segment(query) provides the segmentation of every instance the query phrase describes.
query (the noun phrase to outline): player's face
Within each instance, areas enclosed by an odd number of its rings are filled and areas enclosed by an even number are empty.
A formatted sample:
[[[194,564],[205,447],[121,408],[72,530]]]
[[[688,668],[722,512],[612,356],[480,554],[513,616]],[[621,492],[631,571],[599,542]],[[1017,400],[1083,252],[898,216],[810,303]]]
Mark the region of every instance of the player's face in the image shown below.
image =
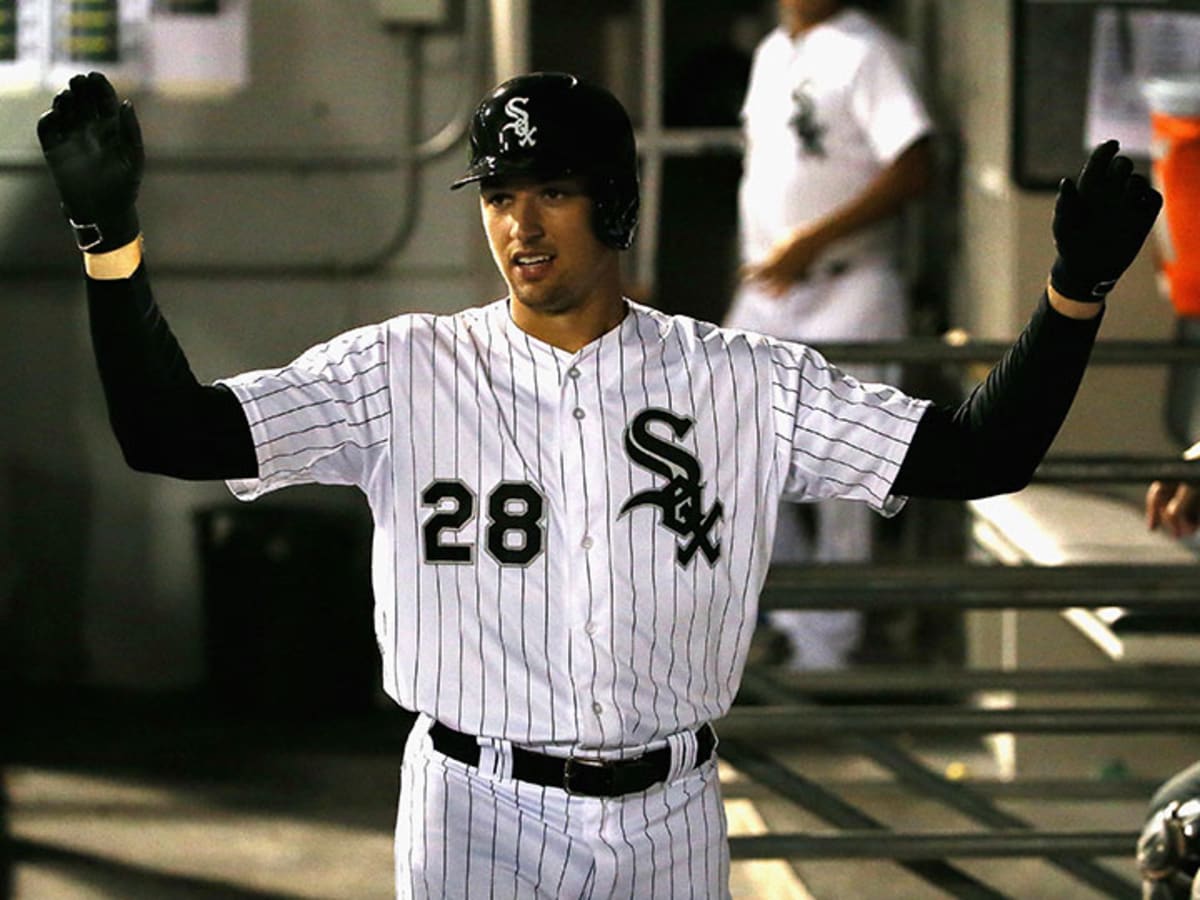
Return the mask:
[[[619,274],[616,251],[599,241],[591,225],[592,203],[580,178],[562,178],[545,181],[526,179],[485,180],[481,186],[482,218],[493,257],[510,290],[511,298],[537,313],[553,315],[574,311],[591,302],[604,302],[615,287],[619,298]]]

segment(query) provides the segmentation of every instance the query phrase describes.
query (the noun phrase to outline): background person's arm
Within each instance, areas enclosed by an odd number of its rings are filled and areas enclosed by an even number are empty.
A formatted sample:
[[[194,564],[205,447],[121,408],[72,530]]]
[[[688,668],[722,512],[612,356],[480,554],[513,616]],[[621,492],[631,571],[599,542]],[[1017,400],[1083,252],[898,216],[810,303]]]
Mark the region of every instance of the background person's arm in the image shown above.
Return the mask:
[[[933,167],[932,145],[928,136],[917,140],[886,168],[859,194],[842,206],[815,222],[799,227],[777,243],[763,260],[743,266],[741,273],[744,278],[759,282],[768,293],[783,294],[806,275],[810,267],[831,244],[899,213],[909,202],[922,194],[930,183]]]

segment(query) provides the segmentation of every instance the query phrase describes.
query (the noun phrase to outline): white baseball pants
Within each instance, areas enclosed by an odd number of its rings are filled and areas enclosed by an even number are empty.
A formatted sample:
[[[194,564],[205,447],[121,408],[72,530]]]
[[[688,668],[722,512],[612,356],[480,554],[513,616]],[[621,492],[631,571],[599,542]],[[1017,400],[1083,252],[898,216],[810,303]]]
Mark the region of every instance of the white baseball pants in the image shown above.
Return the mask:
[[[395,848],[397,895],[402,900],[432,898],[539,898],[543,900],[628,898],[729,898],[729,851],[715,755],[704,764],[647,791],[616,798],[583,797],[505,777],[505,746],[483,747],[478,770],[435,752],[427,732],[433,720],[421,715],[410,733],[403,760]]]

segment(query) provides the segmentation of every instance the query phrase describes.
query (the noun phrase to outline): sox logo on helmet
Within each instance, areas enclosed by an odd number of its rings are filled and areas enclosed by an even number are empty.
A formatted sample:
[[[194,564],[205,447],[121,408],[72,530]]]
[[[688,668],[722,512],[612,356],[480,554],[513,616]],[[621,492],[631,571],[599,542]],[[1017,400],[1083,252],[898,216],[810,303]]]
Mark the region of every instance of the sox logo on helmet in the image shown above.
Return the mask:
[[[536,126],[531,125],[529,115],[524,107],[528,102],[528,97],[514,97],[505,104],[505,111],[511,121],[501,128],[501,139],[507,149],[507,132],[512,131],[521,147],[531,147],[536,145],[535,137],[537,130]]]

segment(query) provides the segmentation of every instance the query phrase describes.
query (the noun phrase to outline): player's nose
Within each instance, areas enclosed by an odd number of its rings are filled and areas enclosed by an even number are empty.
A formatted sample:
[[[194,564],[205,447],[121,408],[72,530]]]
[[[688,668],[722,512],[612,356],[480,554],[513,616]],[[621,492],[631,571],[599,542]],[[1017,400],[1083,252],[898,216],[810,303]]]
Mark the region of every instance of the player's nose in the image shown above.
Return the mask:
[[[514,198],[510,211],[512,236],[516,239],[524,241],[541,236],[543,232],[541,213],[537,199],[532,193],[520,192]]]

